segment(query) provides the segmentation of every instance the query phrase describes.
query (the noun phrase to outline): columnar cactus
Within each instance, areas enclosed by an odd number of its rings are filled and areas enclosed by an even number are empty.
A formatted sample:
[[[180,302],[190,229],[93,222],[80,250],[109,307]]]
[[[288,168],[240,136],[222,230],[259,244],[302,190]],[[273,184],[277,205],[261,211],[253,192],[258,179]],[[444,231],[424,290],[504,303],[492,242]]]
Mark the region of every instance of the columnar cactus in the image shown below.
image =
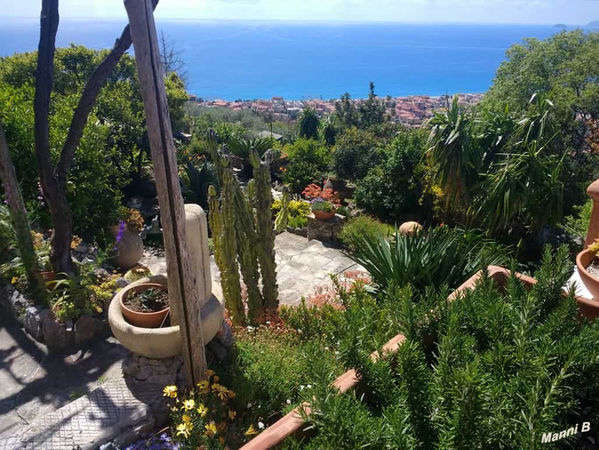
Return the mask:
[[[221,188],[220,205],[213,186],[209,191],[210,221],[215,247],[215,257],[223,282],[223,290],[227,307],[233,316],[235,324],[243,324],[245,320],[239,281],[239,270],[247,289],[248,320],[253,323],[259,319],[265,308],[276,309],[278,305],[278,289],[276,281],[276,268],[274,248],[274,233],[271,215],[272,197],[270,187],[270,175],[268,164],[263,163],[254,151],[252,155],[254,170],[254,179],[248,184],[247,195],[243,191],[230,166],[225,145],[222,152],[218,151],[215,134],[211,133],[208,139],[208,150],[217,170]],[[260,276],[262,280],[262,293],[260,289]]]
[[[220,207],[214,186],[209,186],[209,217],[213,240],[215,257],[216,262],[221,274],[221,284],[226,307],[229,311],[232,322],[236,325],[245,325],[245,314],[242,300],[239,274],[236,257],[237,253],[234,225],[234,214],[230,186],[222,185],[222,208]]]
[[[258,258],[262,279],[264,304],[265,308],[276,310],[278,306],[278,288],[276,278],[276,267],[274,246],[275,238],[273,227],[271,208],[272,208],[272,197],[269,164],[261,160],[256,152],[252,152],[251,156],[251,160],[254,170],[254,187],[251,198],[255,213],[256,232],[258,239]]]

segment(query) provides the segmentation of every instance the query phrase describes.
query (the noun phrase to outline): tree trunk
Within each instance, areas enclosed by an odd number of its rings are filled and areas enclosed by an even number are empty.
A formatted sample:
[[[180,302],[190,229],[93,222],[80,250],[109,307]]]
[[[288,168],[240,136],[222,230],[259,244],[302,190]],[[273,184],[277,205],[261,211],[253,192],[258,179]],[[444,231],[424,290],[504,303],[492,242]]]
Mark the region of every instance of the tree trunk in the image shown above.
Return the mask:
[[[29,284],[34,295],[36,302],[44,303],[45,299],[45,289],[40,275],[31,235],[31,231],[26,209],[10,156],[8,145],[3,130],[2,124],[0,122],[0,179],[3,184],[5,196],[7,201],[17,240],[17,244]]]

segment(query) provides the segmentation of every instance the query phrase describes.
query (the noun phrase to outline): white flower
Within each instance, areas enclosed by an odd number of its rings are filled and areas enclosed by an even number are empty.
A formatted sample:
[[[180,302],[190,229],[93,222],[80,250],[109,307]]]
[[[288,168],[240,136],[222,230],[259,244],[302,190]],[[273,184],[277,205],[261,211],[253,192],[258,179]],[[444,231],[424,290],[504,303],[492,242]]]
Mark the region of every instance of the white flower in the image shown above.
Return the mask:
[[[291,404],[291,400],[289,399],[287,399],[286,402],[286,404],[290,405]]]
[[[309,389],[313,387],[311,386],[313,385],[309,384],[305,387]]]
[[[248,409],[251,408],[252,404],[250,403],[248,403],[247,406]]]
[[[260,421],[258,423],[258,428],[260,429],[264,429],[264,423]]]

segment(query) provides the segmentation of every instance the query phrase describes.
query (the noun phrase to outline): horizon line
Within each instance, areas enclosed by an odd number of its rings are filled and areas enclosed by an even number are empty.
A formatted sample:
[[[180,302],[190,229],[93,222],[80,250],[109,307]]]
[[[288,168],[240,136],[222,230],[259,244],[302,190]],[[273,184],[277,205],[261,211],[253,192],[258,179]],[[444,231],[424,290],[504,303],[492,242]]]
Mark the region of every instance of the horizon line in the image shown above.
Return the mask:
[[[242,19],[236,18],[232,19],[224,18],[186,18],[164,17],[156,16],[156,21],[191,22],[216,23],[222,22],[245,23],[276,23],[299,24],[390,24],[417,25],[512,25],[568,27],[577,27],[582,28],[587,27],[597,20],[592,20],[584,24],[580,23],[548,22],[491,22],[482,21],[478,22],[474,21],[422,21],[388,20],[354,20],[332,19],[312,19],[308,20],[298,19]],[[127,17],[120,17],[68,16],[66,17],[61,17],[60,21],[80,21],[84,20],[107,21],[127,21]],[[0,20],[6,19],[17,20],[39,20],[39,16],[4,16],[0,15]]]

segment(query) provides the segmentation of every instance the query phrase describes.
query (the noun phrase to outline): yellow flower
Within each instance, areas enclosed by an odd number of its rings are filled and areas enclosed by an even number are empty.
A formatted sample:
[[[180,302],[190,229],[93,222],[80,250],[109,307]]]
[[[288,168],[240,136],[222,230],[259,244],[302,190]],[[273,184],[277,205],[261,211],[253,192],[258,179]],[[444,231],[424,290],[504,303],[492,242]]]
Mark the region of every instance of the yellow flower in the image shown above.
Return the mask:
[[[205,372],[206,376],[210,377],[216,374],[215,373],[213,370],[209,369],[208,368]]]
[[[209,389],[209,381],[207,380],[201,380],[197,385],[200,390],[201,393],[207,393]]]
[[[189,410],[190,410],[194,409],[195,405],[195,400],[191,399],[190,399],[183,401],[183,405],[184,409]]]
[[[177,397],[177,386],[173,385],[168,385],[170,386],[165,386],[163,390],[163,395],[164,397],[175,398]]]
[[[236,416],[237,412],[233,410],[229,410],[228,412],[228,416],[230,420],[233,420]]]
[[[184,422],[177,425],[177,436],[181,435],[185,437],[183,438],[188,438],[193,427],[192,423],[190,422],[188,423]]]
[[[211,421],[211,422],[205,425],[206,432],[204,433],[208,436],[213,436],[217,433],[217,429],[216,425],[214,421]]]
[[[212,386],[212,391],[217,393],[217,397],[221,400],[226,400],[229,392],[227,388],[215,382]]]
[[[224,439],[225,438],[221,436],[220,438],[219,436],[219,442],[222,446],[223,445],[225,441]]]
[[[182,417],[182,421],[185,423],[191,423],[191,419],[189,415],[185,414]]]
[[[199,404],[197,410],[198,413],[202,418],[205,417],[208,412],[208,408],[203,404]]]
[[[11,284],[15,284],[18,280],[19,278],[15,276],[13,276],[11,280]]]
[[[254,425],[250,425],[250,426],[244,434],[247,436],[250,436],[258,434],[258,433],[253,426]]]

